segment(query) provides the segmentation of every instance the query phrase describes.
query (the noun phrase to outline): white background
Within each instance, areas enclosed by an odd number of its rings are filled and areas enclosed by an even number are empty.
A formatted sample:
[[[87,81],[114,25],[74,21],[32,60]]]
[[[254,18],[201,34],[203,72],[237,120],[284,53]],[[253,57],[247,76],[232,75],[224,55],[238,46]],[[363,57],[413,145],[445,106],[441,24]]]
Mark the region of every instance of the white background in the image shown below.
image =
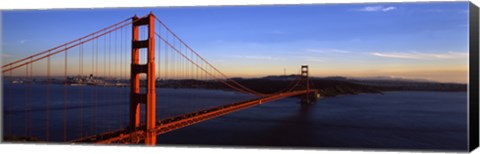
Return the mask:
[[[74,154],[79,153],[83,154],[90,153],[96,153],[111,154],[109,153],[122,154],[153,153],[185,153],[198,154],[202,153],[217,154],[229,153],[234,154],[241,154],[245,153],[252,154],[258,154],[273,153],[280,154],[295,153],[310,154],[317,153],[350,154],[385,153],[435,153],[433,152],[390,151],[368,150],[360,150],[318,149],[314,150],[282,149],[271,149],[263,148],[259,149],[245,148],[221,148],[177,147],[155,147],[133,146],[90,146],[79,145],[25,144],[0,144],[0,153],[14,153],[18,154],[27,153],[55,153]],[[182,6],[205,5],[229,5],[262,4],[288,4],[311,3],[354,3],[377,2],[410,2],[415,1],[420,2],[424,2],[429,0],[387,0],[383,1],[377,0],[261,0],[225,0],[221,1],[211,0],[166,0],[162,1],[144,0],[0,0],[0,10],[23,9],[40,9],[63,8],[91,8],[114,7],[133,7],[156,6]],[[480,5],[480,0],[471,0],[478,6]],[[480,154],[478,149],[473,153]],[[0,15],[0,31],[1,29],[1,13]],[[433,0],[436,1],[447,1],[445,0]],[[1,39],[1,30],[0,32],[0,41]]]

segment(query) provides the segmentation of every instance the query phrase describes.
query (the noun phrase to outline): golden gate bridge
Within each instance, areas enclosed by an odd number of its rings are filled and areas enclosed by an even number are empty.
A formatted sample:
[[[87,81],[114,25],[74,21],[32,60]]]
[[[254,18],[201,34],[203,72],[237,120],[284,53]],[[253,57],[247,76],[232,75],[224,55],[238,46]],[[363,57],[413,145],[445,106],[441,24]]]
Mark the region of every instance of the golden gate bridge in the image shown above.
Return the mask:
[[[142,17],[134,16],[82,37],[58,46],[6,64],[2,66],[2,75],[5,81],[15,86],[3,87],[4,106],[4,127],[13,127],[12,122],[21,123],[22,127],[16,126],[8,130],[16,130],[16,135],[21,136],[42,136],[44,141],[50,141],[51,136],[63,136],[63,142],[70,143],[95,143],[110,144],[114,143],[135,144],[143,142],[148,145],[156,145],[156,136],[162,134],[234,112],[272,101],[294,96],[300,96],[302,103],[311,103],[319,97],[318,91],[310,86],[308,65],[302,65],[299,74],[288,84],[274,92],[262,92],[247,87],[241,81],[237,81],[229,77],[202,57],[152,13]],[[163,88],[176,87],[220,89],[241,92],[255,97],[247,100],[231,103],[205,107],[198,106],[195,110],[173,115],[169,114],[165,116],[161,111],[168,112],[168,103],[162,103],[172,101],[167,97],[159,97],[156,87]],[[112,128],[107,124],[108,120],[102,121],[101,117],[110,116],[115,113],[111,109],[118,100],[129,99],[128,110],[123,110],[129,118],[113,117],[115,119],[124,121],[128,120],[128,125]],[[129,96],[116,96],[107,89],[129,86]],[[38,122],[38,114],[32,114],[41,109],[45,114],[40,120],[43,124],[35,126],[32,121]],[[40,94],[34,91],[35,84],[43,84]],[[56,116],[63,115],[63,120],[53,120],[52,112],[56,112]],[[20,105],[15,112],[9,112],[12,104]],[[53,125],[63,127],[63,130],[51,131]],[[77,117],[75,126],[70,126],[72,122],[72,114]],[[68,108],[76,107],[77,112],[70,114]],[[93,116],[96,120],[84,120],[85,116]],[[76,129],[79,134],[71,134],[69,129]],[[20,96],[12,95],[13,91],[21,91]],[[40,101],[43,106],[35,106],[34,101]],[[93,90],[83,88],[87,85],[94,86]],[[17,118],[11,114],[21,114],[23,118]],[[14,134],[13,132],[4,132],[5,135]],[[73,101],[77,102],[76,106],[70,105]],[[191,101],[201,101],[192,97]],[[106,103],[100,99],[107,99]]]

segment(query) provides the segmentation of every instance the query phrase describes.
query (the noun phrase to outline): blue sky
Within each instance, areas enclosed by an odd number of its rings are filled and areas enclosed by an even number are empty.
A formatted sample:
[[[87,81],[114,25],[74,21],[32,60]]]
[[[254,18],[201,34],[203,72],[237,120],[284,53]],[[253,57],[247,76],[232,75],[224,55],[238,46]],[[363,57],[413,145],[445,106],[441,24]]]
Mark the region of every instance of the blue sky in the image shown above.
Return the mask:
[[[6,62],[23,57],[59,45],[127,18],[135,14],[142,16],[152,11],[184,40],[210,62],[230,76],[252,77],[275,74],[283,74],[283,69],[287,68],[287,73],[297,73],[301,64],[309,64],[312,76],[332,76],[336,75],[356,77],[379,76],[388,76],[406,78],[419,78],[445,82],[466,82],[468,69],[468,2],[443,3],[380,3],[265,6],[195,7],[177,7],[118,9],[41,10],[11,11],[2,11],[2,32],[3,38],[2,59]]]

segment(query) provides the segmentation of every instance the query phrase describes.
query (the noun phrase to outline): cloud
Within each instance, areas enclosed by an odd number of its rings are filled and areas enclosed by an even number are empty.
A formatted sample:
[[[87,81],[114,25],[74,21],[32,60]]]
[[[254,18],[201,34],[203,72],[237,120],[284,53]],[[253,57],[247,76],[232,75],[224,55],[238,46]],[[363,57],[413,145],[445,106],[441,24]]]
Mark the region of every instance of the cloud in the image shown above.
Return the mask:
[[[295,58],[301,61],[316,62],[326,62],[329,60],[326,57],[322,56],[310,56],[304,55],[300,55],[298,56],[292,57],[292,59]]]
[[[344,50],[338,49],[305,49],[305,51],[315,53],[351,53],[351,51]]]
[[[20,40],[19,43],[22,44],[26,43],[28,41],[26,40]]]
[[[394,10],[397,8],[395,7],[389,7],[381,9],[381,10],[385,12],[388,11]]]
[[[406,59],[428,60],[441,59],[451,59],[464,58],[468,57],[468,53],[466,52],[456,52],[436,53],[432,53],[412,52],[373,52],[369,54],[371,55],[381,57],[391,58]]]
[[[386,7],[382,6],[368,6],[364,7],[360,9],[356,9],[356,11],[367,12],[384,12],[396,10],[398,8],[391,6]]]

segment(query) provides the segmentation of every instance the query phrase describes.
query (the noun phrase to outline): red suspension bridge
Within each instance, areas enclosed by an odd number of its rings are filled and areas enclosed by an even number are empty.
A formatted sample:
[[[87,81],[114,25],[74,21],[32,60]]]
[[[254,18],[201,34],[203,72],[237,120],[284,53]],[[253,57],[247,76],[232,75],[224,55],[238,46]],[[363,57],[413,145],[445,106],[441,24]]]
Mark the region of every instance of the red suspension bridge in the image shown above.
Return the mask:
[[[2,66],[2,74],[5,81],[3,90],[4,102],[4,127],[8,130],[5,135],[14,134],[18,136],[40,136],[44,141],[80,143],[124,143],[128,144],[143,142],[148,145],[155,145],[157,135],[162,134],[234,112],[272,101],[294,96],[300,96],[302,102],[309,103],[318,98],[318,91],[310,88],[308,65],[302,65],[300,72],[290,83],[277,91],[268,93],[254,90],[227,76],[201,56],[189,46],[160,20],[152,14],[142,17],[134,16],[80,38],[30,56],[10,62]],[[218,89],[230,91],[235,91],[251,96],[247,100],[224,104],[202,105],[200,103],[208,103],[195,96],[188,96],[191,101],[195,101],[195,110],[178,113],[169,113],[172,100],[159,94],[158,88],[169,88]],[[112,119],[121,121],[119,125],[114,126],[110,123]]]

